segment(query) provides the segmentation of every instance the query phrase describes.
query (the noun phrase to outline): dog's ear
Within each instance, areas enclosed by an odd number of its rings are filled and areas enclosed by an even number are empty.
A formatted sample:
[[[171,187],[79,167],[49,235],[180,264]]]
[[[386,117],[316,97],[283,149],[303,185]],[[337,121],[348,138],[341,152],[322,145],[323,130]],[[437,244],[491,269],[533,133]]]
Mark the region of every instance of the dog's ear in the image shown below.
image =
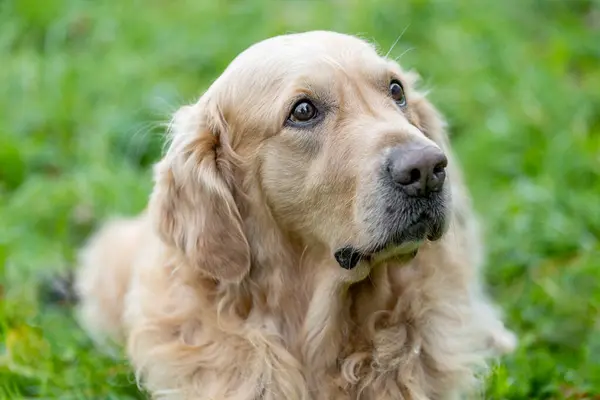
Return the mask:
[[[409,99],[409,108],[412,115],[412,122],[429,138],[435,142],[445,151],[450,151],[450,146],[447,125],[445,118],[435,106],[427,99],[427,92],[412,89]],[[419,74],[415,71],[410,71],[406,73],[406,79],[412,88],[418,86],[420,79]]]
[[[250,269],[250,249],[244,233],[240,213],[233,196],[232,160],[227,160],[227,154],[234,154],[229,146],[225,123],[219,117],[220,113],[210,112],[207,103],[182,107],[174,116],[171,127],[172,141],[164,157],[155,167],[154,173],[155,185],[150,201],[149,210],[162,241],[177,248],[188,264],[199,272],[220,281],[239,282]]]
[[[447,125],[445,120],[441,113],[437,109],[424,95],[417,95],[413,103],[413,108],[416,112],[417,120],[417,125],[422,132],[443,148],[447,149],[449,145],[449,140],[447,132]]]

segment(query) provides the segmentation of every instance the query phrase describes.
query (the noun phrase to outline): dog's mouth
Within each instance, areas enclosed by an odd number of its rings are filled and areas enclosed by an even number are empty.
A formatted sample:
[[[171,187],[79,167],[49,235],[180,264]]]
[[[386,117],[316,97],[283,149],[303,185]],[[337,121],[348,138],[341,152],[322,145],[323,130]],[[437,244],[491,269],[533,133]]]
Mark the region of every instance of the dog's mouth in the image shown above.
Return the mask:
[[[376,265],[392,259],[396,259],[404,261],[408,261],[412,259],[417,255],[421,242],[410,242],[400,245],[390,244],[382,248],[371,251],[363,251],[351,246],[345,246],[337,250],[334,254],[335,259],[341,267],[347,270],[354,269],[360,261],[365,261],[372,265]]]
[[[442,237],[444,231],[443,224],[432,224],[427,221],[420,221],[399,232],[394,233],[384,242],[366,249],[361,249],[351,245],[344,246],[335,251],[334,256],[340,267],[349,270],[354,269],[360,261],[365,261],[374,266],[393,259],[402,262],[408,262],[416,256],[420,247],[425,240],[436,241]]]

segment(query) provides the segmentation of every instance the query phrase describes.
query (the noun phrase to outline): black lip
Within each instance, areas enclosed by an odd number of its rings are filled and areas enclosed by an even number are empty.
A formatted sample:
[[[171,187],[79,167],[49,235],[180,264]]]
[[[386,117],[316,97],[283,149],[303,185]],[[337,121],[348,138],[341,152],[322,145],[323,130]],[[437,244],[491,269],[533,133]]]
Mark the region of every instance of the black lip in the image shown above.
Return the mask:
[[[339,265],[346,270],[353,270],[361,260],[370,261],[374,255],[392,246],[401,246],[403,243],[421,241],[426,238],[431,241],[439,240],[443,235],[444,231],[441,224],[431,224],[424,220],[420,220],[401,232],[392,235],[384,242],[376,245],[370,248],[361,250],[351,245],[345,246],[335,251],[334,256]],[[413,251],[415,252],[406,255],[412,258],[416,255],[418,250]]]
[[[351,270],[355,268],[362,259],[368,262],[372,260],[373,255],[377,253],[388,246],[380,246],[374,251],[367,253],[362,252],[358,250],[352,246],[346,246],[342,248],[337,250],[334,254],[336,260],[341,267],[347,270]],[[418,249],[416,249],[409,254],[405,255],[411,259],[415,257],[418,253]]]
[[[346,246],[337,250],[334,254],[335,259],[342,268],[349,270],[355,268],[358,263],[364,256],[364,254],[352,246]]]
[[[353,246],[345,246],[337,250],[334,254],[335,259],[341,267],[347,270],[351,270],[355,268],[360,261],[363,260],[370,262],[374,255],[392,246],[399,246],[411,240],[400,240],[399,237],[395,240],[393,239],[383,244],[378,245],[366,251],[357,249]],[[406,255],[413,259],[418,253],[418,248]],[[422,240],[423,239],[418,239],[414,241]]]

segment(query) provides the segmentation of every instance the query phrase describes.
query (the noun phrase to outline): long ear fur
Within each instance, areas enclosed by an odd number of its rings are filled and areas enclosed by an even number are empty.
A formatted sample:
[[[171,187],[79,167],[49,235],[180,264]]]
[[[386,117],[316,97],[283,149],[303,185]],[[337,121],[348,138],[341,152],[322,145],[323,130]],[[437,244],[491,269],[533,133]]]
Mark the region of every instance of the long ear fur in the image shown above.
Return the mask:
[[[172,141],[166,155],[155,167],[155,185],[150,201],[149,209],[160,237],[169,245],[176,247],[189,265],[201,273],[222,281],[237,282],[245,276],[250,267],[250,252],[248,243],[243,231],[241,217],[232,192],[231,161],[225,160],[223,154],[233,153],[227,142],[226,126],[218,116],[211,116],[207,103],[182,107],[174,116],[172,126]]]
[[[450,150],[449,135],[446,120],[436,107],[427,99],[427,91],[413,89],[409,99],[410,109],[413,115],[413,121],[418,128],[427,136],[438,144],[442,149],[446,151]],[[416,71],[412,70],[405,73],[405,78],[411,87],[417,87],[421,79],[419,75]]]

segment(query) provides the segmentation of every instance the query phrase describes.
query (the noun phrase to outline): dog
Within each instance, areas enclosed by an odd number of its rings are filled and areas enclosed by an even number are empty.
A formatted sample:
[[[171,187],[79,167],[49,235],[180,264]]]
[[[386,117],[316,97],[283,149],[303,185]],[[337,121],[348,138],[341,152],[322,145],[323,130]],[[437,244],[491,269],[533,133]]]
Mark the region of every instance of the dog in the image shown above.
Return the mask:
[[[302,399],[443,399],[478,394],[489,361],[516,348],[516,336],[505,327],[499,310],[484,293],[480,270],[485,258],[478,224],[459,164],[453,154],[444,118],[417,87],[419,75],[380,55],[375,46],[356,36],[327,31],[313,31],[275,36],[255,44],[239,54],[194,104],[181,107],[173,116],[165,154],[154,167],[154,185],[147,208],[140,215],[107,221],[82,249],[75,281],[78,320],[96,342],[123,345],[140,384],[155,399]]]

